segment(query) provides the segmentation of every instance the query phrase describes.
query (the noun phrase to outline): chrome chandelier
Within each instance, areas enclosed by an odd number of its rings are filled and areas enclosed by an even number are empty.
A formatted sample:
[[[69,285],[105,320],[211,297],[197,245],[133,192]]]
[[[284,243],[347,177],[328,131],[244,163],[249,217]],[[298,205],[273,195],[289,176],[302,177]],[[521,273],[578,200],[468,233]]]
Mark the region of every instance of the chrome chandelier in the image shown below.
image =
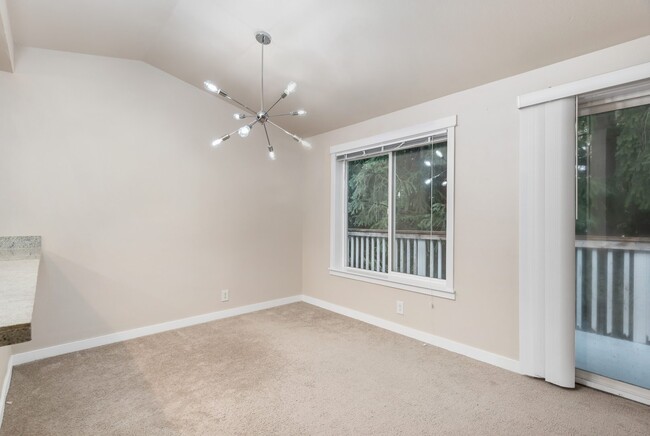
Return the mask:
[[[259,123],[264,129],[265,135],[267,140],[269,157],[274,161],[276,156],[268,134],[267,124],[274,126],[307,148],[312,147],[308,142],[296,135],[291,133],[272,121],[271,118],[286,116],[306,116],[306,111],[302,109],[289,112],[272,115],[270,113],[273,108],[282,100],[295,91],[297,86],[295,82],[290,82],[279,98],[267,109],[265,108],[264,95],[264,46],[270,44],[272,38],[267,32],[261,31],[255,34],[255,38],[261,45],[261,108],[257,112],[233,98],[211,81],[205,81],[204,86],[207,91],[229,100],[241,108],[244,112],[240,113],[236,113],[232,116],[238,120],[253,119],[251,122],[246,124],[234,131],[214,140],[211,146],[216,147],[236,133],[238,133],[240,137],[245,138],[249,135],[253,127]]]

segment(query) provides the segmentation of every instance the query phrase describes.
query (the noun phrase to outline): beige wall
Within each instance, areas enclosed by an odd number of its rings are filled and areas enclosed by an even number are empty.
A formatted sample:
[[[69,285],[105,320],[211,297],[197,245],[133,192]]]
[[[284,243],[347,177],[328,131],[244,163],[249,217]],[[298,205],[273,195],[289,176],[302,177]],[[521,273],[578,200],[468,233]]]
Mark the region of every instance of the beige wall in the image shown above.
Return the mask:
[[[628,43],[462,92],[310,138],[315,150],[304,162],[303,275],[303,293],[318,298],[501,355],[518,360],[518,113],[516,102],[518,95],[650,61],[650,36]],[[456,134],[456,190],[455,287],[457,299],[452,301],[328,275],[329,258],[330,176],[329,146],[334,145],[441,118],[451,115],[458,115]],[[404,316],[395,314],[395,302],[399,299],[405,302]]]
[[[255,129],[246,141],[236,136],[214,151],[209,144],[214,137],[236,129],[240,124],[231,118],[235,108],[142,62],[33,49],[18,50],[15,74],[0,73],[0,235],[42,235],[43,252],[34,311],[32,342],[13,347],[15,353],[301,293],[301,218],[299,165],[302,152],[293,141],[277,140],[278,161],[268,160],[263,134]],[[230,303],[220,303],[220,289],[230,289]]]
[[[650,61],[650,37],[452,95],[311,138],[314,148],[309,154],[278,137],[278,161],[270,163],[255,131],[247,141],[235,137],[214,151],[207,145],[214,136],[236,128],[232,107],[141,62],[32,49],[18,50],[16,74],[0,73],[0,235],[42,234],[43,254],[34,314],[33,342],[13,347],[16,353],[232,307],[303,293],[514,359],[518,356],[517,234],[518,180],[518,115],[515,98],[523,93]],[[459,115],[456,133],[456,302],[328,275],[329,247],[329,146],[448,116]],[[219,289],[231,289],[231,303],[219,302]],[[405,301],[405,315],[394,314],[396,299]],[[0,369],[8,352],[0,348]]]

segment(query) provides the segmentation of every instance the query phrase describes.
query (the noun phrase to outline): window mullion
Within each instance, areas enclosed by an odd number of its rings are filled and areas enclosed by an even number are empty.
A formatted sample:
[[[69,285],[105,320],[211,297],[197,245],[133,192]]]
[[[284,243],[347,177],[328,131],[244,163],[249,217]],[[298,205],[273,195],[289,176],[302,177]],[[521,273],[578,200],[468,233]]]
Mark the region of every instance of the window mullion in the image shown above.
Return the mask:
[[[348,268],[349,250],[348,242],[349,244],[348,227],[348,166],[347,162],[342,165],[342,179],[341,179],[343,194],[344,192],[342,203],[342,214],[339,219],[342,219],[342,234],[344,239],[343,244],[342,256],[343,256],[341,265]]]
[[[387,210],[388,218],[387,234],[388,242],[388,253],[387,272],[389,275],[392,271],[393,253],[393,235],[394,231],[393,226],[394,215],[393,210],[393,199],[394,173],[393,169],[394,161],[394,153],[388,153],[388,206]]]

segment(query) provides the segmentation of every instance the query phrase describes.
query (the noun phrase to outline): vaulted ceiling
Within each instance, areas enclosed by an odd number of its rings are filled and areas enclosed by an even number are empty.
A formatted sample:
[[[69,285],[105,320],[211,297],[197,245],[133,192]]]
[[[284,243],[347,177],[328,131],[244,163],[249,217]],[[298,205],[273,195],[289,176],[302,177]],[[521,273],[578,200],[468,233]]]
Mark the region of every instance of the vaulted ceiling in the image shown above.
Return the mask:
[[[197,87],[206,79],[211,79],[236,98],[254,107],[259,103],[260,47],[254,38],[255,31],[264,30],[272,34],[273,42],[265,48],[266,92],[268,101],[279,95],[289,80],[298,82],[298,91],[281,104],[287,110],[301,108],[309,110],[308,118],[286,120],[285,126],[305,137],[354,123],[455,92],[650,34],[650,1],[640,0],[333,0],[0,0],[0,6],[6,1],[8,9],[0,14],[8,23],[0,27],[0,52],[10,50],[12,37],[17,45],[141,60]],[[10,32],[2,31],[8,24]]]

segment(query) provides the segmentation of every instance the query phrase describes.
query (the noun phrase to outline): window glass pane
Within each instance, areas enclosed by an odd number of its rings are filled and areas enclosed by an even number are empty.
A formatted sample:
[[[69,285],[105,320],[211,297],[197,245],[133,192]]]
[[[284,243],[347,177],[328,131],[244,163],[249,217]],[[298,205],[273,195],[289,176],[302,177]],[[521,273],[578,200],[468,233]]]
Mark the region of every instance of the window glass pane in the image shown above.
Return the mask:
[[[348,191],[347,200],[347,266],[367,270],[381,272],[388,272],[388,165],[389,157],[386,155],[365,159],[347,162],[347,187]]]
[[[617,237],[650,237],[650,105],[636,107],[593,115],[579,117],[578,156],[578,178],[579,212],[576,224],[576,234],[580,236]]]
[[[578,121],[578,216],[576,222],[576,367],[597,374],[650,389],[650,104],[580,117]]]
[[[447,159],[447,142],[440,142],[419,147],[394,152],[393,171],[393,184],[394,224],[392,270],[402,273],[441,279],[446,278],[446,261]]]

